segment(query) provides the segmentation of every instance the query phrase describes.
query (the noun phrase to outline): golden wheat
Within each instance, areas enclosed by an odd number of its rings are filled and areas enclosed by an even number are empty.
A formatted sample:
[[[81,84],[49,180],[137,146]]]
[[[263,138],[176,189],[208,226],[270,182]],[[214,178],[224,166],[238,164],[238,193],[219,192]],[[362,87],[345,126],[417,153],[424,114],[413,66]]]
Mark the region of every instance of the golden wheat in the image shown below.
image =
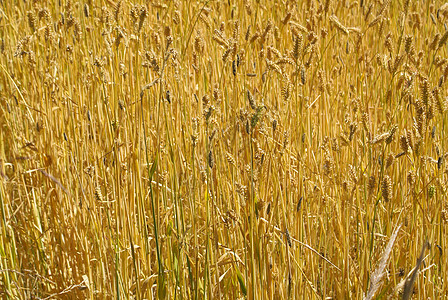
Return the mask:
[[[0,8],[0,295],[4,299],[216,299],[362,299],[405,297],[443,299],[448,297],[446,258],[448,209],[446,198],[448,180],[447,155],[447,32],[448,5],[437,1],[250,1],[131,1],[64,0],[52,1],[2,1]]]

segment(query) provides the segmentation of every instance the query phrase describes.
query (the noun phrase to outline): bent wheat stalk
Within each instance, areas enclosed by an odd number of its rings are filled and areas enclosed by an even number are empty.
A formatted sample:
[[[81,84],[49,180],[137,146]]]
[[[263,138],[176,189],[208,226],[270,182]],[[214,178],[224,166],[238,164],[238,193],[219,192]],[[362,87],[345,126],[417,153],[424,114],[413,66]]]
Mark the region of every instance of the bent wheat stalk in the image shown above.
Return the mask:
[[[385,269],[389,260],[391,252],[399,231],[402,225],[399,225],[394,231],[388,243],[382,256],[378,266],[371,276],[370,280],[369,289],[366,296],[365,295],[364,300],[372,300],[378,290],[381,286],[383,278],[385,273]]]

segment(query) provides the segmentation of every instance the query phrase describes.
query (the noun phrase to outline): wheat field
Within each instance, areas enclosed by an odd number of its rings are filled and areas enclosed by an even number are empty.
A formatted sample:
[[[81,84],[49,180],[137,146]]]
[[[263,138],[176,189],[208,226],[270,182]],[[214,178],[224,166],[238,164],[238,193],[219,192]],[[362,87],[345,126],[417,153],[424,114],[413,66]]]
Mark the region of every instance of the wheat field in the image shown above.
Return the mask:
[[[448,4],[441,1],[393,0],[218,1],[64,0],[2,0],[0,10],[0,298],[9,299],[448,299],[447,233],[448,129],[448,57]]]

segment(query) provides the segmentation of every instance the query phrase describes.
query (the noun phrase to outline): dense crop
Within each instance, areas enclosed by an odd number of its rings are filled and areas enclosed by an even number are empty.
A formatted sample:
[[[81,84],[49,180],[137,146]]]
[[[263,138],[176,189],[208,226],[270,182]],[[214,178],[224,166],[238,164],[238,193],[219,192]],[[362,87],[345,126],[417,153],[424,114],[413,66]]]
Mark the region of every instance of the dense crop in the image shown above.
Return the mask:
[[[0,0],[0,296],[5,298],[178,299],[373,299],[377,297],[432,299],[448,298],[446,253],[448,245],[447,156],[448,4],[438,1],[383,0],[331,1],[143,1],[79,0],[39,1]]]

